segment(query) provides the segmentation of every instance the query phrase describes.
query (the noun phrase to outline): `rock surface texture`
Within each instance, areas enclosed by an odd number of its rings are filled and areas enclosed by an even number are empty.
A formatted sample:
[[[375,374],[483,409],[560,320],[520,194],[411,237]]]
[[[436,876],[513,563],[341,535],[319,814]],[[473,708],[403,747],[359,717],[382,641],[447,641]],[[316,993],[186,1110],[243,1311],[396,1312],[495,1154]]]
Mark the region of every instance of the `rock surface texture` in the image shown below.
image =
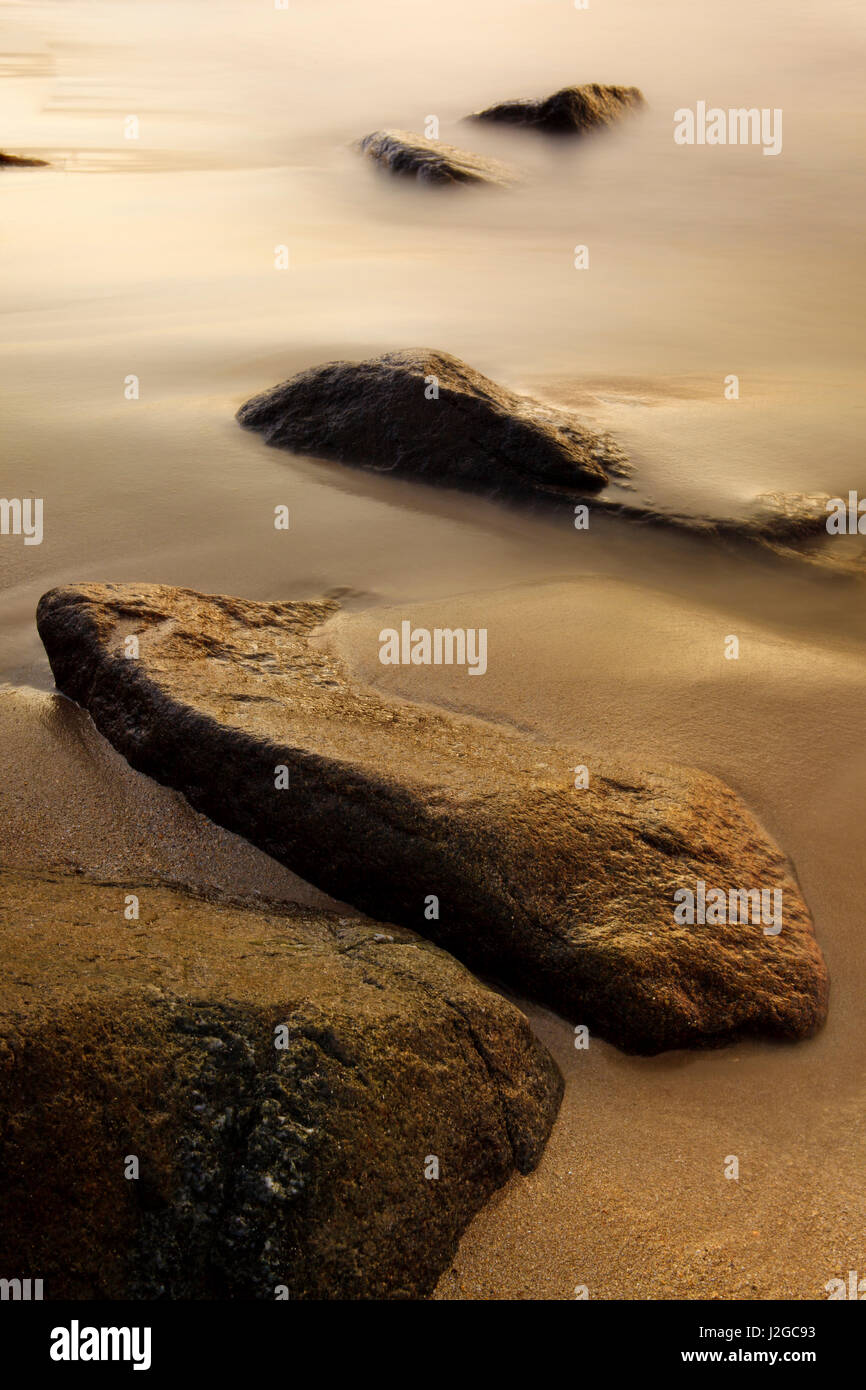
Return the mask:
[[[359,150],[378,165],[392,174],[414,178],[423,183],[442,185],[481,183],[503,186],[514,181],[514,173],[499,162],[436,140],[429,139],[410,132],[394,130],[372,132],[357,143]]]
[[[48,161],[36,158],[11,155],[4,152],[0,151],[0,167],[47,167]]]
[[[575,788],[573,770],[586,752],[542,743],[495,727],[393,700],[354,684],[341,662],[312,637],[338,608],[337,602],[261,603],[154,585],[86,585],[53,590],[40,600],[37,623],[59,688],[89,710],[97,726],[136,768],[183,791],[194,806],[342,901],[430,936],[474,968],[504,980],[629,1050],[650,1053],[668,1048],[717,1044],[748,1033],[793,1040],[818,1028],[826,1012],[827,976],[806,906],[783,856],[727,786],[699,770],[614,768],[594,758],[588,787]],[[782,930],[767,936],[760,921],[679,925],[674,921],[675,891],[696,891],[699,882],[720,890],[780,890],[783,894]],[[125,637],[138,637],[139,658],[125,657]],[[438,917],[426,912],[432,894],[438,901]]]
[[[249,400],[236,414],[241,424],[262,433],[268,444],[437,483],[516,495],[596,492],[607,484],[610,473],[625,469],[622,456],[610,440],[594,433],[573,414],[503,388],[450,354],[427,349],[392,352],[360,363],[333,362],[312,368]]]
[[[625,496],[621,485],[633,472],[626,455],[609,434],[594,431],[569,409],[540,401],[502,387],[452,355],[426,348],[389,353],[360,363],[336,361],[313,367],[247,401],[236,414],[241,425],[260,432],[268,444],[366,468],[513,500],[533,501],[543,507],[588,502],[594,514],[688,533],[716,541],[754,543],[788,558],[824,564],[824,554],[812,554],[803,544],[826,537],[827,498],[823,495],[767,494],[757,497],[752,515],[720,517],[677,511]],[[599,495],[610,483],[620,483],[619,490]]]
[[[562,1078],[522,1014],[443,952],[401,929],[301,908],[240,906],[205,901],[160,884],[106,885],[70,875],[0,870],[0,1233],[5,1275],[44,1280],[44,1298],[407,1298],[428,1295],[453,1257],[462,1229],[498,1186],[535,1166],[558,1108]],[[124,920],[128,892],[140,898],[139,920]],[[127,1176],[131,1157],[138,1160],[138,1176]]]
[[[643,96],[638,88],[612,85],[589,84],[566,87],[543,99],[520,99],[501,102],[472,114],[471,119],[518,125],[553,134],[579,135],[613,125],[645,104]]]

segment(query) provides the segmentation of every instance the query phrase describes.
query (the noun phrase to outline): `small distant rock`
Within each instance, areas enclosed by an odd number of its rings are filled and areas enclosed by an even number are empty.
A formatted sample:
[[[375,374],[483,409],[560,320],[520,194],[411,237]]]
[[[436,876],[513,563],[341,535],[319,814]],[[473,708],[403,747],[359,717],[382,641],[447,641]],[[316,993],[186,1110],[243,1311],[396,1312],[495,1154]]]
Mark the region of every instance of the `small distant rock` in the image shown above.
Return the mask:
[[[42,159],[11,155],[0,151],[0,167],[10,166],[13,167],[47,167],[48,161]]]
[[[358,142],[358,149],[390,173],[414,178],[423,183],[446,185],[458,183],[483,183],[503,186],[514,181],[515,175],[508,167],[498,162],[438,141],[400,130],[375,131]]]
[[[426,349],[390,353],[359,363],[336,361],[312,368],[248,401],[236,414],[241,425],[260,431],[271,445],[438,483],[517,495],[535,492],[556,494],[598,492],[609,480],[609,474],[625,470],[625,460],[608,439],[592,432],[573,413],[507,390],[449,353]]]
[[[499,103],[471,115],[469,119],[498,122],[523,126],[555,134],[582,134],[597,128],[609,127],[646,103],[639,88],[594,84],[566,87],[544,99],[518,99]]]

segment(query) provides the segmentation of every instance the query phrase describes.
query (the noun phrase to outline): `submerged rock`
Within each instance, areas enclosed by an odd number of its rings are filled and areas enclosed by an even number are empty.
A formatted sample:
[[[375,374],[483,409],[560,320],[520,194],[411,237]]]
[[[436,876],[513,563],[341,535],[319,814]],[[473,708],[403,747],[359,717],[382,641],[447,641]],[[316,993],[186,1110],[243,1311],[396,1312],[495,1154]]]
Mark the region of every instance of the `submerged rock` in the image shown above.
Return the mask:
[[[701,771],[610,767],[593,758],[588,786],[575,787],[574,772],[587,753],[391,699],[353,683],[342,663],[311,637],[338,610],[337,602],[262,603],[155,585],[85,585],[52,590],[39,603],[38,625],[59,688],[90,711],[97,726],[136,768],[184,792],[192,804],[337,898],[430,936],[472,966],[534,996],[627,1049],[648,1053],[675,1047],[717,1044],[748,1033],[790,1039],[810,1034],[826,1016],[827,977],[803,899],[784,858],[729,788]],[[700,883],[728,894],[742,889],[782,893],[781,931],[768,935],[760,921],[677,923],[675,893],[700,893]],[[135,636],[139,656],[127,658],[125,639]]]
[[[611,126],[646,103],[638,87],[594,84],[568,86],[543,99],[519,99],[502,102],[472,114],[468,119],[515,124],[554,134],[582,134],[595,129]]]
[[[532,492],[581,495],[604,488],[611,473],[624,471],[624,459],[609,439],[593,433],[570,411],[559,409],[501,387],[454,356],[428,349],[394,352],[359,363],[332,362],[309,369],[246,402],[236,414],[241,424],[262,433],[268,444],[439,483],[521,495]]]
[[[391,174],[413,177],[420,182],[441,185],[472,183],[505,185],[515,180],[512,171],[498,161],[405,131],[390,130],[373,132],[358,142],[358,149]]]
[[[0,167],[8,166],[17,167],[47,167],[48,161],[36,158],[11,155],[0,151]]]
[[[0,870],[0,1239],[7,1273],[43,1279],[45,1298],[395,1298],[427,1295],[452,1258],[464,1226],[512,1172],[534,1168],[556,1113],[563,1084],[555,1065],[517,1008],[479,983],[448,955],[402,929],[300,908],[239,906],[209,902],[154,883],[112,885],[56,874]],[[124,920],[128,892],[139,898],[140,919]]]
[[[824,494],[773,493],[759,495],[754,499],[755,509],[751,515],[711,517],[695,513],[676,512],[636,503],[626,503],[611,497],[593,499],[592,507],[602,515],[617,516],[636,523],[678,529],[700,536],[734,542],[754,542],[783,556],[814,562],[822,557],[796,547],[800,543],[826,536],[827,498]]]

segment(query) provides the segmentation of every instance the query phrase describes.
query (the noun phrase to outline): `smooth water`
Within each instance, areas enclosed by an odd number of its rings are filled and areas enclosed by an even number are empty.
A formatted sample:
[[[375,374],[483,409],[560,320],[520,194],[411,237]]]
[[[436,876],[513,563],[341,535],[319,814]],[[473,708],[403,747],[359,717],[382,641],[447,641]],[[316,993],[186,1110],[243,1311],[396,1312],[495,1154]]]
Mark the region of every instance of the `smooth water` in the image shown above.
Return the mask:
[[[602,569],[708,595],[755,567],[750,606],[762,605],[769,581],[758,560],[724,559],[680,540],[607,526],[580,540],[562,523],[269,450],[232,420],[243,399],[309,364],[418,344],[450,350],[503,383],[573,402],[595,423],[613,430],[632,456],[641,497],[716,514],[747,510],[755,494],[783,490],[842,492],[866,482],[860,443],[865,22],[858,3],[733,3],[708,10],[687,0],[611,0],[580,11],[564,0],[510,2],[292,0],[284,11],[263,0],[70,0],[0,6],[2,145],[51,158],[51,170],[4,170],[3,495],[43,497],[46,533],[40,547],[0,537],[0,578],[7,612],[0,636],[0,675],[44,684],[47,674],[31,619],[39,592],[66,579],[149,579],[273,598],[343,585],[366,594],[436,596]],[[649,107],[615,132],[564,147],[515,131],[459,123],[465,113],[501,97],[544,94],[565,83],[598,80],[640,85]],[[498,155],[523,172],[515,189],[436,191],[386,180],[351,151],[352,140],[382,125],[420,130],[437,115],[441,138]],[[783,152],[675,145],[672,112],[700,101],[783,110]],[[819,622],[839,611],[815,578]],[[275,505],[291,506],[291,533],[273,532]],[[727,374],[740,376],[740,401],[723,399]],[[589,247],[589,270],[573,268],[574,245]],[[275,247],[288,247],[289,269],[275,270]],[[128,376],[139,377],[139,400],[123,397]],[[773,613],[802,608],[778,594]],[[138,117],[138,139],[124,138],[129,116]]]

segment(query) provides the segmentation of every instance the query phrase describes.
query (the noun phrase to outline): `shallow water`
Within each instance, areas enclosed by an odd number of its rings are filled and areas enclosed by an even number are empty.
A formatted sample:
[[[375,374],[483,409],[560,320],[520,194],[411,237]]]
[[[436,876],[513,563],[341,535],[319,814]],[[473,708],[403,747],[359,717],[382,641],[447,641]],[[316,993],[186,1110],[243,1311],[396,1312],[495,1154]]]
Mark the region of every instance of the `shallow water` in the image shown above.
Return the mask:
[[[286,12],[246,3],[67,2],[0,6],[4,144],[53,159],[52,170],[3,171],[7,289],[4,299],[5,495],[44,497],[46,533],[41,547],[2,537],[0,576],[8,611],[0,643],[0,676],[46,681],[31,618],[40,591],[70,578],[146,578],[273,597],[337,584],[384,595],[450,593],[610,565],[627,574],[645,565],[689,592],[694,581],[671,538],[644,539],[616,526],[582,549],[556,524],[270,452],[232,421],[246,396],[313,362],[421,343],[446,348],[507,384],[579,401],[590,419],[615,431],[634,459],[638,498],[719,515],[747,511],[755,494],[783,490],[843,492],[864,484],[859,377],[863,288],[858,240],[866,193],[855,172],[863,151],[861,72],[866,30],[857,4],[730,4],[713,16],[679,0],[649,7],[635,0],[578,11],[559,2],[409,5],[293,2]],[[350,150],[351,140],[382,124],[418,129],[435,113],[442,137],[499,154],[525,171],[518,190],[438,192],[388,183]],[[542,94],[574,79],[638,83],[649,109],[616,132],[564,149],[520,132],[458,124],[463,114],[501,96]],[[784,109],[783,149],[679,147],[672,140],[672,111],[700,100]],[[292,507],[291,535],[274,535],[270,517],[280,502]],[[590,270],[572,268],[575,244],[590,246]],[[740,375],[740,401],[724,400],[724,377]],[[140,399],[123,399],[127,375],[139,376]],[[274,269],[275,246],[289,247],[289,270]],[[123,138],[128,115],[139,117],[139,139]]]

